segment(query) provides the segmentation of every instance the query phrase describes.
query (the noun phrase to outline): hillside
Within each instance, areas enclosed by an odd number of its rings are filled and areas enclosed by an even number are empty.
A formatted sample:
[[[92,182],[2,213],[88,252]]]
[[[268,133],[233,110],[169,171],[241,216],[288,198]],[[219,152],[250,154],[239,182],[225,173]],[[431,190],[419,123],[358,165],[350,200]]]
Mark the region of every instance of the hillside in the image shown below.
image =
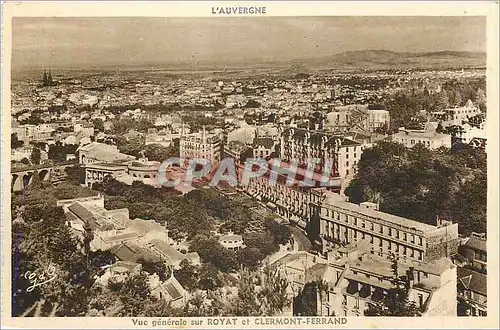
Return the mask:
[[[319,58],[304,60],[298,60],[294,61],[295,65],[299,64],[314,69],[334,69],[347,70],[354,69],[373,70],[396,69],[444,69],[448,68],[452,69],[465,68],[481,68],[486,66],[486,53],[458,51],[446,51],[419,53],[396,52],[385,50],[364,50],[362,51],[350,51]]]

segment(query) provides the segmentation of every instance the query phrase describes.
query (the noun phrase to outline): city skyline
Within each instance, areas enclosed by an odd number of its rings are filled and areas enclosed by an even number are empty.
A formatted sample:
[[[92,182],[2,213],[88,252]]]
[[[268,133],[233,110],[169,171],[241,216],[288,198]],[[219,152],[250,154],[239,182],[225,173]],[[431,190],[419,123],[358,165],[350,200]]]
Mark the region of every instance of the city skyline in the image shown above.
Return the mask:
[[[422,52],[455,51],[486,52],[486,21],[484,17],[304,17],[262,18],[227,18],[223,20],[208,18],[127,18],[123,17],[81,18],[13,18],[13,38],[12,69],[40,67],[65,67],[147,65],[162,65],[187,63],[255,61],[274,62],[325,57],[349,51],[380,49],[398,52]]]

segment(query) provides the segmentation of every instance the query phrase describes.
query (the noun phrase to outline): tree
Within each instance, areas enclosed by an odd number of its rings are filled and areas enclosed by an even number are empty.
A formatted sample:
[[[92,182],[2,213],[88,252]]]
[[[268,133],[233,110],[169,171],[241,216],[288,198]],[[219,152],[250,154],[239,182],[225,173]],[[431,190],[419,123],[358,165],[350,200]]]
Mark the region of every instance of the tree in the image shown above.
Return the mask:
[[[99,118],[96,118],[92,120],[92,122],[94,126],[94,128],[100,132],[104,132],[104,124],[103,120]]]
[[[138,262],[143,265],[142,266],[142,270],[146,272],[151,275],[156,274],[158,275],[160,280],[163,281],[168,280],[166,279],[170,277],[170,269],[167,269],[167,268],[164,262],[153,262],[148,260],[142,259],[138,260]]]
[[[13,226],[13,269],[15,273],[13,277],[14,315],[22,315],[35,301],[40,301],[42,314],[49,313],[54,313],[58,316],[80,316],[86,313],[88,306],[89,293],[93,283],[94,272],[87,267],[85,257],[81,252],[78,244],[71,234],[65,223],[65,218],[61,208],[49,210],[42,210],[44,218],[32,219],[24,224]],[[40,274],[45,271],[46,276],[55,276],[53,280],[39,287],[31,293],[27,291],[27,287],[32,285],[19,274],[25,274],[27,270]],[[33,213],[27,216],[36,217]],[[30,208],[35,206],[29,204]],[[22,239],[18,239],[18,234]]]
[[[75,154],[78,147],[78,145],[74,144],[70,144],[64,145],[59,141],[58,141],[54,144],[49,146],[48,157],[50,159],[55,161],[62,162],[66,161],[67,154]]]
[[[167,302],[163,300],[150,299],[145,302],[144,307],[144,317],[181,317],[185,316],[182,310],[178,308],[172,307],[171,302]]]
[[[140,274],[129,276],[124,282],[120,291],[120,300],[123,305],[123,308],[121,312],[121,316],[141,316],[144,312],[144,302],[150,300],[151,296],[146,273],[140,273]]]
[[[261,252],[260,250],[254,247],[250,248],[246,247],[246,248],[236,251],[235,256],[236,259],[239,264],[249,269],[254,270],[258,268],[261,262],[265,257]]]
[[[258,301],[258,296],[255,290],[254,276],[251,272],[245,271],[240,272],[240,279],[238,283],[238,298],[235,304],[234,304],[232,313],[236,316],[258,316],[262,315],[261,304],[259,300]]]
[[[274,241],[278,244],[284,245],[284,244],[288,243],[291,238],[291,232],[290,228],[286,226],[281,224],[274,220],[274,217],[269,217],[265,219],[265,227],[268,232],[274,237]]]
[[[414,302],[408,300],[408,296],[406,290],[402,289],[395,288],[393,289],[389,289],[387,294],[377,303],[370,303],[367,309],[364,314],[366,316],[387,316],[410,317],[421,316],[421,312]]]
[[[442,110],[445,109],[449,108],[450,104],[450,103],[447,92],[444,89],[440,92],[442,93],[439,93],[437,101],[438,108]]]
[[[457,145],[454,150],[445,149],[431,150],[419,145],[409,149],[394,143],[380,142],[377,146],[364,151],[360,161],[357,175],[351,182],[346,191],[350,201],[356,203],[367,201],[378,202],[382,211],[430,224],[435,224],[436,215],[458,223],[460,234],[468,235],[472,227],[485,228],[486,195],[486,170],[485,151]],[[467,179],[464,183],[464,178],[469,178],[474,181]]]
[[[450,105],[453,106],[458,106],[462,105],[462,97],[459,90],[453,89],[452,89],[448,91],[449,101]]]
[[[453,206],[453,219],[458,222],[459,226],[460,232],[468,236],[472,232],[486,232],[487,226],[487,203],[487,177],[485,173],[480,173],[475,176],[474,179],[463,182],[460,190],[456,195]]]
[[[185,259],[180,262],[180,268],[174,271],[174,276],[184,288],[190,291],[194,290],[198,287],[198,283],[200,278],[199,274],[200,270],[199,267],[195,266],[188,260]]]
[[[33,174],[30,185],[28,187],[29,190],[36,190],[41,189],[42,185],[42,184],[38,171],[35,171]]]
[[[258,108],[262,105],[260,103],[254,100],[250,99],[250,101],[249,99],[244,107],[247,108]]]
[[[20,140],[18,140],[18,136],[17,133],[12,133],[11,136],[11,149],[15,149],[23,146],[24,144],[24,142]]]
[[[41,151],[39,148],[35,147],[34,147],[30,156],[30,160],[32,164],[36,165],[40,164],[41,160]]]
[[[145,147],[145,143],[143,138],[139,136],[138,137],[132,138],[128,140],[127,140],[123,138],[118,138],[116,143],[118,148],[122,153],[133,156],[138,157],[140,156],[141,151],[143,151]]]
[[[163,162],[170,158],[175,157],[179,157],[179,153],[177,152],[176,151],[174,147],[165,147],[159,144],[150,144],[145,146],[144,154],[148,159],[149,160],[154,161]]]
[[[265,314],[271,316],[282,314],[290,306],[291,300],[288,294],[288,290],[289,284],[286,278],[284,278],[279,270],[273,270],[268,267],[264,267],[264,274],[263,287],[260,295],[265,302],[263,305],[265,306]]]
[[[90,188],[69,182],[62,182],[54,189],[53,194],[55,198],[60,199],[68,199],[88,197],[97,195],[97,192],[90,189]]]
[[[100,250],[93,251],[90,253],[91,265],[94,267],[98,268],[109,265],[114,264],[116,261],[116,257],[108,250],[103,251],[99,249]]]
[[[201,293],[196,293],[188,302],[188,303],[185,308],[185,310],[186,316],[191,317],[200,317],[204,316],[205,317],[209,315],[209,308],[206,303],[205,295]]]
[[[438,133],[442,133],[444,129],[441,122],[439,122],[437,127],[436,128],[436,132]]]
[[[484,112],[486,111],[486,106],[487,102],[486,95],[483,89],[479,88],[478,89],[475,97],[476,103],[483,113]]]
[[[316,316],[317,314],[318,285],[316,281],[306,283],[300,293],[294,298],[293,305],[293,314],[300,316]]]
[[[65,168],[65,171],[68,176],[69,181],[76,185],[76,184],[80,185],[85,183],[86,173],[86,169],[83,167],[79,165],[75,166]]]
[[[205,262],[210,263],[216,267],[220,270],[224,272],[228,272],[235,268],[236,264],[233,252],[224,248],[218,241],[216,237],[208,239],[200,235],[194,238],[190,246],[190,250],[199,254],[201,259]]]
[[[245,243],[248,248],[255,248],[261,251],[264,256],[272,255],[271,254],[279,251],[279,245],[275,241],[273,237],[270,233],[266,231],[267,232],[256,232],[245,234],[243,238]]]
[[[211,263],[204,263],[201,268],[199,274],[199,285],[201,289],[206,290],[213,290],[224,285],[220,271]]]

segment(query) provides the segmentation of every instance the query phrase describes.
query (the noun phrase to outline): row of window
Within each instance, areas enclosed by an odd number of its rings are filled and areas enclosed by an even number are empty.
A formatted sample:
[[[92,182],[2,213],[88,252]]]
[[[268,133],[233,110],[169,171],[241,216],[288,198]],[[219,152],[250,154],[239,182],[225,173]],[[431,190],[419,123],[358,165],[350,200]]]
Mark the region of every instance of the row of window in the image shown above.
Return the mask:
[[[479,111],[475,110],[457,110],[456,112],[455,110],[455,115],[460,114],[469,114],[473,113],[471,114],[479,113]]]
[[[352,238],[355,240],[365,239],[369,239],[371,244],[375,244],[375,237],[377,240],[376,246],[380,248],[380,256],[384,250],[384,245],[386,253],[397,253],[412,258],[416,258],[419,260],[423,260],[423,252],[394,242],[390,240],[386,240],[381,238],[350,229],[352,232]],[[338,225],[334,233],[332,225],[331,227],[327,227],[327,236],[340,241],[348,243],[350,240],[347,227],[343,232],[343,238]]]
[[[359,226],[364,229],[368,229],[373,232],[377,232],[380,234],[402,240],[407,241],[412,244],[416,244],[422,246],[424,245],[423,237],[412,234],[402,231],[380,224],[376,224],[370,221],[366,221],[353,216],[349,216],[345,214],[325,208],[326,216],[334,219],[338,221],[338,222],[342,221],[346,223],[350,223],[355,226]],[[334,223],[327,221],[325,226],[334,226]]]
[[[357,163],[356,159],[353,163],[354,167],[355,165],[356,167]],[[349,167],[349,161],[346,161],[346,167]]]
[[[355,153],[357,150],[357,146],[355,146],[353,147],[352,148]],[[346,147],[346,152],[349,153],[350,148],[348,147]],[[362,151],[364,150],[364,146],[361,146],[360,149]],[[353,156],[356,157],[356,154]]]
[[[243,243],[242,241],[236,240],[232,241],[234,240],[222,240],[223,243],[228,244],[232,244]]]

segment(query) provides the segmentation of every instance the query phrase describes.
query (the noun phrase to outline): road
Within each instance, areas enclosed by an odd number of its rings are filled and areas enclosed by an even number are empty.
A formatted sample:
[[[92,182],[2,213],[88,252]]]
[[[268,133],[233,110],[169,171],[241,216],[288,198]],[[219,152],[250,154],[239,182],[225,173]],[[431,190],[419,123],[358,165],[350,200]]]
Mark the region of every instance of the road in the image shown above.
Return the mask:
[[[287,225],[291,230],[293,238],[294,238],[295,242],[297,242],[299,251],[310,251],[312,247],[312,245],[310,241],[307,237],[298,227]]]

